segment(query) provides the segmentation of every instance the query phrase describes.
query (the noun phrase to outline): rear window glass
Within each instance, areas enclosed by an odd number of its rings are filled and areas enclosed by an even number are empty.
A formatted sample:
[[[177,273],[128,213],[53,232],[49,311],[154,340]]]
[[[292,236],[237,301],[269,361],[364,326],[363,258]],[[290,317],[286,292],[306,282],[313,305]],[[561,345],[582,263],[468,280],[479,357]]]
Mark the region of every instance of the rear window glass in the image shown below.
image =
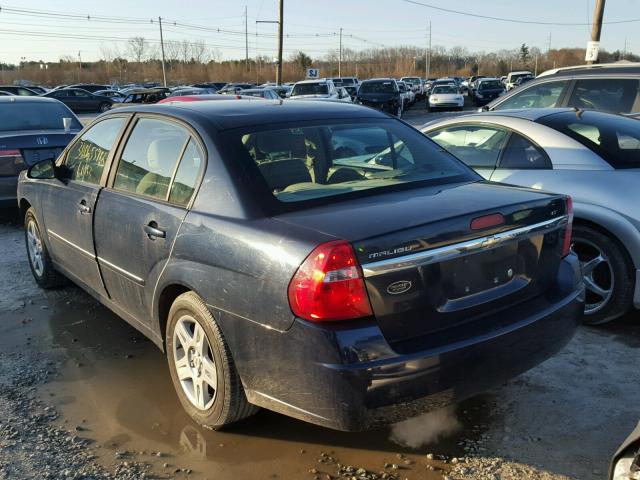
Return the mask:
[[[360,89],[360,93],[394,93],[395,91],[394,84],[389,81],[379,81],[377,82],[366,82],[362,83]]]
[[[585,79],[577,80],[575,87],[571,95],[568,106],[586,109],[615,113],[627,113],[631,111],[638,95],[639,81],[635,79]]]
[[[457,94],[459,93],[457,88],[451,85],[439,85],[435,87],[434,86],[432,93],[435,94]]]
[[[250,165],[250,170],[279,202],[292,203],[371,190],[379,190],[422,182],[433,183],[446,183],[471,180],[477,178],[469,169],[418,132],[394,120],[381,120],[354,124],[350,123],[299,127],[287,126],[276,129],[238,131],[233,141],[240,154]]]
[[[39,103],[15,102],[13,103],[4,103],[0,104],[0,131],[40,130],[57,129],[64,129],[63,118],[71,118],[71,129],[81,130],[82,126],[72,113],[63,105],[58,103],[43,102]]]
[[[325,83],[311,83],[307,84],[299,84],[295,85],[292,91],[291,96],[304,95],[324,95],[328,94],[328,85]]]
[[[640,168],[640,122],[635,119],[617,115],[611,115],[598,112],[588,111],[584,112],[568,112],[544,117],[538,120],[539,123],[546,125],[567,135],[591,149],[616,169],[633,168]]]
[[[497,89],[501,89],[505,88],[501,81],[497,80],[492,80],[494,81],[483,81],[479,83],[479,88],[480,90]]]

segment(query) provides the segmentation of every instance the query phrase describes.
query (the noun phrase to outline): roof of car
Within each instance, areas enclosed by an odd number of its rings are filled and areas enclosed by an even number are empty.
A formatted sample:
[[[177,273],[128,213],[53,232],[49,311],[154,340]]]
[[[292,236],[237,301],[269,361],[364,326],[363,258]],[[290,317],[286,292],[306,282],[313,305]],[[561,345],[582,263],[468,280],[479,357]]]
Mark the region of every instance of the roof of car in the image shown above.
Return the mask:
[[[538,75],[538,78],[555,75],[585,74],[590,75],[614,73],[640,73],[640,62],[629,62],[623,61],[614,63],[587,65],[581,65],[564,67],[548,70]]]
[[[365,80],[362,82],[361,83],[375,82],[386,81],[395,81],[395,79],[386,77],[388,78],[373,78]]]
[[[544,117],[561,113],[570,112],[575,112],[575,109],[571,108],[531,108],[527,109],[508,109],[475,113],[453,117],[451,118],[458,120],[460,119],[481,118],[485,119],[489,117],[508,117],[524,119],[525,120],[536,121]],[[437,120],[434,124],[439,122]]]
[[[186,119],[192,118],[196,121],[205,118],[209,120],[216,129],[223,130],[249,126],[283,123],[295,123],[310,120],[364,118],[390,118],[386,114],[376,110],[350,103],[340,102],[318,102],[302,100],[287,102],[273,100],[256,102],[248,101],[225,102],[215,101],[200,101],[151,105],[135,105],[118,108],[117,113],[132,111],[137,112],[161,113]]]
[[[296,84],[305,84],[322,83],[326,83],[331,79],[322,78],[320,79],[314,79],[304,80],[296,82]]]
[[[53,98],[41,96],[4,96],[0,98],[0,103],[61,103],[60,101]]]

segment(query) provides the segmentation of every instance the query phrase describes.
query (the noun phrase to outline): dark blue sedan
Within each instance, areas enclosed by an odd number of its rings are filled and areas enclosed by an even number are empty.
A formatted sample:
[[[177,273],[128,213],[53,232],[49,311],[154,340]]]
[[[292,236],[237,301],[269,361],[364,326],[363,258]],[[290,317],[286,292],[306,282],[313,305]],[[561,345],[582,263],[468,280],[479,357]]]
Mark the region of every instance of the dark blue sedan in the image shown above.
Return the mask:
[[[56,161],[41,162],[21,176],[18,192],[25,225],[28,256],[36,283],[50,289],[70,278],[164,349],[177,394],[186,411],[200,424],[217,428],[246,417],[262,406],[307,421],[342,430],[358,430],[407,418],[489,389],[547,359],[570,341],[582,314],[584,293],[578,260],[571,252],[572,203],[568,197],[488,183],[416,130],[391,116],[365,107],[327,102],[201,102],[120,108],[99,117],[73,141]]]
[[[16,194],[18,175],[21,171],[42,160],[57,158],[64,148],[82,128],[78,119],[65,105],[55,100],[31,96],[2,96],[0,100],[0,208],[16,208]]]

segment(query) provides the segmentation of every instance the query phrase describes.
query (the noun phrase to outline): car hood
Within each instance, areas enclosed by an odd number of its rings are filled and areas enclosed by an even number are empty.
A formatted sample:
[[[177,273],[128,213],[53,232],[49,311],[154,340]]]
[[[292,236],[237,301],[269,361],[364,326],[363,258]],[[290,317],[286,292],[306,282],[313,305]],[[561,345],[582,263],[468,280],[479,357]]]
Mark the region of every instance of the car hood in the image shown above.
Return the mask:
[[[309,94],[307,95],[297,95],[289,97],[289,99],[294,99],[292,100],[299,99],[303,99],[324,98],[330,98],[330,94]]]

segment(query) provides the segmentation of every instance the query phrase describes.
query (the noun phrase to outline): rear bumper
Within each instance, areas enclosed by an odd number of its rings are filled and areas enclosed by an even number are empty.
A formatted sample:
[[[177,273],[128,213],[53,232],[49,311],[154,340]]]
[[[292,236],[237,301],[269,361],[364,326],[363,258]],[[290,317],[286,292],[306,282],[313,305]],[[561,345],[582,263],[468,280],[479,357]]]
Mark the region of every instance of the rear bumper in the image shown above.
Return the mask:
[[[254,332],[262,337],[273,334],[273,341],[263,339],[258,353],[255,341],[246,339],[247,331],[231,340],[231,348],[250,402],[309,422],[344,431],[362,430],[399,421],[464,399],[492,388],[546,360],[560,350],[572,337],[581,319],[584,305],[584,294],[577,257],[572,255],[561,262],[558,285],[543,307],[511,309],[501,327],[472,338],[452,339],[448,344],[409,354],[397,354],[385,339],[377,325],[370,324],[343,330],[322,326],[299,320],[286,332]]]

